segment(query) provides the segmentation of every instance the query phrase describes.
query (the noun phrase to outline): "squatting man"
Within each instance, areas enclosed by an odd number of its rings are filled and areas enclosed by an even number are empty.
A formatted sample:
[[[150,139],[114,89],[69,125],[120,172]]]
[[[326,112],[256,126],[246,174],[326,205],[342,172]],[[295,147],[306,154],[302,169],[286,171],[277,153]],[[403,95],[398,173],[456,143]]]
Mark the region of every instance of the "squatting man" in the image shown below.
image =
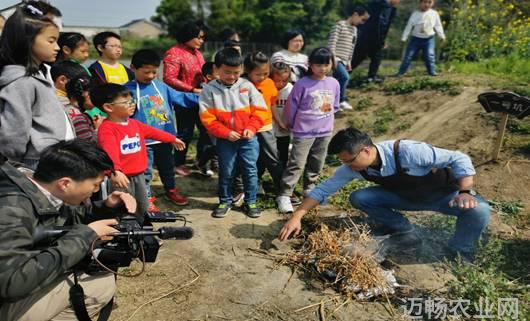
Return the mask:
[[[449,242],[449,249],[454,253],[468,259],[472,258],[473,249],[488,224],[490,217],[490,209],[488,203],[473,190],[473,178],[476,173],[469,156],[457,151],[452,151],[435,147],[425,143],[409,140],[391,140],[374,144],[368,135],[354,128],[340,130],[330,141],[328,153],[337,155],[342,164],[331,177],[313,189],[281,229],[278,238],[283,241],[292,235],[298,235],[301,230],[301,218],[353,179],[365,179],[377,185],[351,192],[350,199],[352,206],[366,213],[370,219],[386,230],[385,234],[390,234],[391,244],[405,247],[422,243],[409,220],[400,211],[433,211],[457,217],[455,232]]]

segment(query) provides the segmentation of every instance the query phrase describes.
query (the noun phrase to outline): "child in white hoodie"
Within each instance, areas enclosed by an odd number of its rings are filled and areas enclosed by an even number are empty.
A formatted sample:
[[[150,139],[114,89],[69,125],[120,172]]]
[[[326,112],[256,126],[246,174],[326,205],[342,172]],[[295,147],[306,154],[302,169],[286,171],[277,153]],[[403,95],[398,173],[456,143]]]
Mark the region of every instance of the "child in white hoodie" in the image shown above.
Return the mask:
[[[435,33],[445,42],[445,36],[442,24],[438,13],[432,9],[435,0],[420,0],[420,4],[419,9],[414,11],[411,15],[406,26],[402,36],[402,41],[405,42],[412,31],[412,36],[407,48],[400,67],[397,76],[401,76],[405,74],[415,54],[421,49],[423,53],[423,58],[429,75],[433,76],[437,75],[435,63],[435,41],[434,37]]]

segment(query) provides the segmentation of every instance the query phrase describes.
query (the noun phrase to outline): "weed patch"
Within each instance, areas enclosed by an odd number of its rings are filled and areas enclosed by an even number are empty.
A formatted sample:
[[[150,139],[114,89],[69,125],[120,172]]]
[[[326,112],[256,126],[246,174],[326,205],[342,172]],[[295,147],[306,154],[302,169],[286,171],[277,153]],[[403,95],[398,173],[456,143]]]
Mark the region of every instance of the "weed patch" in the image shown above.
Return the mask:
[[[389,84],[383,86],[383,91],[388,95],[399,95],[408,94],[418,90],[434,90],[439,91],[455,96],[460,94],[461,90],[457,87],[457,83],[453,81],[447,80],[438,80],[430,78],[418,78],[411,81],[402,81],[396,82]]]
[[[380,135],[387,133],[392,123],[392,122],[396,120],[397,116],[395,112],[395,107],[391,103],[387,103],[386,105],[381,108],[377,115],[377,117],[373,125],[372,131],[375,136]]]
[[[495,320],[528,320],[530,312],[529,308],[530,290],[520,279],[510,279],[504,270],[512,264],[513,258],[505,255],[503,247],[503,241],[499,239],[490,240],[486,245],[479,247],[474,264],[466,264],[462,262],[456,262],[451,265],[453,273],[457,279],[448,283],[448,293],[450,297],[455,300],[464,300],[469,303],[466,313],[470,316],[484,315],[486,313],[493,316]],[[517,305],[517,310],[503,310],[506,306],[501,303],[509,300]],[[525,251],[529,250],[527,243]]]
[[[329,199],[329,203],[336,206],[342,210],[351,211],[352,209],[349,199],[351,192],[368,187],[374,184],[364,180],[353,180],[337,192],[331,197]]]
[[[366,98],[361,98],[358,102],[356,108],[358,111],[362,111],[365,110],[373,105],[373,101],[371,97],[364,97]]]

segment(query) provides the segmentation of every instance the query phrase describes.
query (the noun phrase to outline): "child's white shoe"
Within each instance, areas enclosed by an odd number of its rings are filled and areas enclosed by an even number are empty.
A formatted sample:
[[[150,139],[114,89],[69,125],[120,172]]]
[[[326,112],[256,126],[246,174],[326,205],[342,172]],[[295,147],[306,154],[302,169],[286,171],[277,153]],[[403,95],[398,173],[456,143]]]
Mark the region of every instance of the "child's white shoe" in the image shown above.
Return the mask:
[[[276,198],[277,206],[278,204],[278,209],[280,213],[293,213],[294,211],[292,204],[290,200],[290,197],[286,196],[279,196]]]

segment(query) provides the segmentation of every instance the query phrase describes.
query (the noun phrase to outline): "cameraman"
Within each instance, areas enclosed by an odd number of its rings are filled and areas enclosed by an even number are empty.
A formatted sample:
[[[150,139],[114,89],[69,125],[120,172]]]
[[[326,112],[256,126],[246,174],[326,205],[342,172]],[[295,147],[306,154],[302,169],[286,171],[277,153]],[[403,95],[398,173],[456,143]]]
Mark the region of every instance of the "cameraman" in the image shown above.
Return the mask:
[[[51,145],[42,152],[39,164],[34,173],[23,167],[18,168],[7,162],[0,165],[0,320],[78,320],[70,303],[69,291],[74,282],[73,268],[89,255],[92,242],[98,238],[111,239],[107,235],[116,231],[112,226],[117,224],[114,214],[119,207],[133,214],[136,209],[136,202],[131,195],[121,192],[114,192],[106,200],[90,204],[89,197],[98,190],[105,174],[109,174],[113,167],[111,159],[100,147],[79,139]],[[115,290],[115,278],[109,273],[91,275],[76,272],[78,283],[83,287],[86,309],[90,317],[95,316],[113,297]],[[55,240],[46,240],[40,243],[34,242],[38,229],[68,226],[70,230]]]

